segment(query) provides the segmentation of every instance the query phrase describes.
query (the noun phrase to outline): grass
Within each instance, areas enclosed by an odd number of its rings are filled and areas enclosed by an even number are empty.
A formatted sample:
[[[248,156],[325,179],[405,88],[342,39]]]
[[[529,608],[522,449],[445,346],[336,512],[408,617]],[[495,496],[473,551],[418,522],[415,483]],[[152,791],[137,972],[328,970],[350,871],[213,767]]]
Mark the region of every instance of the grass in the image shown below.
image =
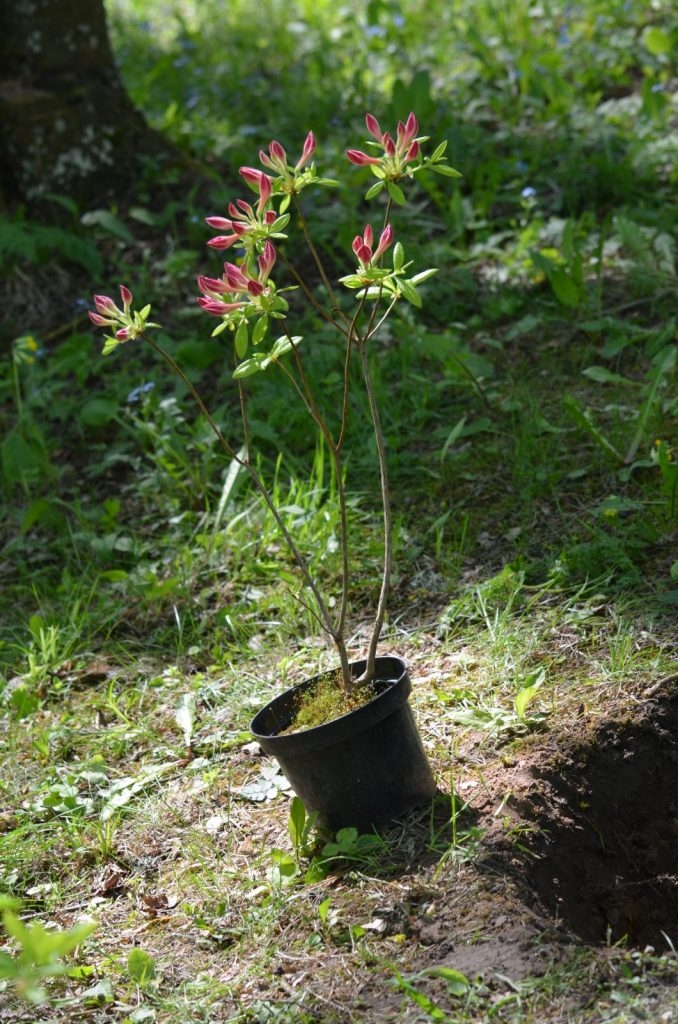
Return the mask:
[[[595,742],[600,723],[636,721],[672,693],[677,669],[675,306],[675,16],[671,5],[598,1],[581,4],[410,3],[279,5],[153,4],[117,1],[108,5],[113,38],[127,85],[152,122],[195,150],[215,178],[214,195],[154,210],[151,167],[137,199],[155,223],[119,209],[51,234],[23,219],[0,236],[10,337],[0,378],[2,489],[0,628],[0,893],[20,899],[23,919],[64,931],[92,918],[98,929],[65,959],[69,972],[46,979],[50,1000],[31,1007],[0,979],[0,1004],[11,1020],[246,1021],[421,1021],[618,1024],[640,1018],[669,1021],[676,1010],[676,934],[650,949],[602,933],[595,948],[567,935],[549,912],[531,856],[538,824],[515,808],[522,769],[553,764],[554,752]],[[83,314],[81,301],[124,278],[169,310],[169,346],[228,424],[233,411],[227,369],[191,305],[189,279],[210,264],[199,222],[231,196],[235,169],[272,136],[293,148],[312,126],[330,173],[348,131],[361,140],[366,108],[389,121],[413,108],[433,137],[445,137],[464,178],[450,192],[421,188],[406,216],[416,263],[442,267],[427,287],[423,324],[399,313],[375,360],[395,493],[396,569],[385,643],[411,662],[417,719],[442,792],[439,802],[383,834],[379,848],[343,836],[318,870],[327,838],[294,848],[285,781],[249,740],[252,713],[283,688],[332,665],[314,619],[296,598],[297,576],[260,504],[219,453],[185,396],[142,348],[105,369]],[[337,577],[335,492],[324,451],[264,374],[250,401],[262,457],[302,549],[316,559],[330,591]],[[358,533],[351,615],[357,649],[379,574],[379,526],[372,514],[375,454],[359,444],[347,478]],[[350,244],[361,210],[344,194],[319,214],[325,252]],[[311,369],[332,399],[338,372],[317,323],[307,323]],[[29,272],[45,284],[29,312],[20,286]],[[275,461],[281,435],[290,455]]]

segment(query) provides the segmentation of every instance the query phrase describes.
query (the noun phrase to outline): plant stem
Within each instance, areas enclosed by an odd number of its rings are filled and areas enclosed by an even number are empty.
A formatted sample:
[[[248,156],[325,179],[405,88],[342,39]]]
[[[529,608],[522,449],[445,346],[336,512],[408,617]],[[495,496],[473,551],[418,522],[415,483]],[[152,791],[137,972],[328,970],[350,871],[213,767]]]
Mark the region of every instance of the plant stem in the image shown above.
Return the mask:
[[[311,574],[307,564],[272,497],[261,477],[248,457],[244,459],[232,448],[208,410],[202,397],[181,367],[166,350],[151,338],[147,338],[148,343],[165,361],[186,386],[222,447],[229,457],[246,470],[255,488],[261,496],[274,519],[307,585],[311,591],[318,608],[320,620],[325,630],[331,637],[338,651],[342,670],[342,680],[345,685],[351,678],[347,652],[344,637],[335,626],[329,610]],[[241,409],[246,419],[244,404]]]
[[[382,627],[384,621],[392,567],[392,524],[385,441],[384,437],[371,375],[366,340],[362,339],[358,344],[362,370],[374,430],[379,462],[384,530],[384,541],[382,581],[378,604],[368,649],[366,668],[360,682],[367,683],[374,677],[376,653]]]
[[[302,358],[297,346],[293,344],[293,350],[302,386],[301,388],[293,376],[282,363],[277,364],[290,381],[301,398],[307,410],[319,429],[328,447],[334,468],[339,503],[342,569],[340,609],[336,624],[334,638],[338,648],[342,667],[343,686],[347,691],[350,687],[352,680],[347,658],[342,658],[348,603],[349,562],[348,553],[348,531],[347,508],[340,444],[335,442],[328,426],[319,409],[304,370]],[[341,638],[341,644],[337,642],[337,637]],[[345,425],[342,421],[342,434]]]

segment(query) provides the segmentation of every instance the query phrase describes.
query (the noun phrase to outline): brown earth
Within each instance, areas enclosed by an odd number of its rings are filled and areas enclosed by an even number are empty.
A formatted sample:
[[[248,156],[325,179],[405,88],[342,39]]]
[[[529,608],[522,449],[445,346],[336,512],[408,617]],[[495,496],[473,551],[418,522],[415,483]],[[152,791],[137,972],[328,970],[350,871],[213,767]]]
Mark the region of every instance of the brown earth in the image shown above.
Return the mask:
[[[678,942],[678,694],[667,687],[639,706],[637,716],[590,723],[584,715],[559,738],[536,743],[514,760],[504,754],[483,766],[481,784],[470,783],[462,791],[465,808],[457,823],[459,845],[446,862],[430,853],[416,854],[408,870],[359,887],[339,878],[331,896],[344,921],[365,921],[367,902],[397,971],[406,981],[398,988],[380,967],[374,972],[349,970],[344,959],[329,964],[326,951],[305,974],[318,1015],[310,1020],[343,1022],[521,1020],[552,1022],[623,1021],[642,1018],[649,1005],[628,1017],[611,1015],[619,995],[613,983],[622,958],[631,984],[641,985],[660,1022],[678,1020],[678,964],[673,946]],[[440,798],[433,814],[433,829],[450,841],[450,796]],[[471,985],[463,998],[450,991],[440,968],[462,972]],[[287,957],[280,975],[288,979],[287,998],[292,994],[298,965]],[[655,955],[661,963],[649,980],[643,972],[644,957]],[[473,993],[479,1004],[497,1008],[491,1016],[473,1016]],[[422,817],[418,825],[409,818],[408,830],[433,830],[430,817]],[[421,999],[421,1017],[406,989],[407,980]],[[521,998],[531,993],[530,1016],[520,1017]]]

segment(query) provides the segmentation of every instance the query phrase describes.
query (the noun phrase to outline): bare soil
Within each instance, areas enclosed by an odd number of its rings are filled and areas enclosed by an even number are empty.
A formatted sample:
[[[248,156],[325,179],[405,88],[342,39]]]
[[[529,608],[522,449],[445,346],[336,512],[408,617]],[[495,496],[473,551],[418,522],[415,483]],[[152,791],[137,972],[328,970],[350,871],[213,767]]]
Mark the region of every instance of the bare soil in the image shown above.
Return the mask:
[[[328,972],[328,960],[317,964],[312,990],[323,995],[326,1007],[318,1019],[341,1022],[445,1019],[450,1022],[481,1019],[448,990],[439,968],[461,971],[489,1004],[497,1006],[498,1020],[527,1019],[547,1022],[626,1021],[636,1017],[608,1015],[615,1004],[614,979],[619,956],[625,957],[636,985],[642,976],[645,996],[656,1009],[656,1020],[678,1020],[678,966],[673,945],[678,943],[678,695],[672,679],[633,715],[591,723],[584,714],[558,738],[536,743],[514,759],[503,753],[482,767],[482,785],[469,782],[460,829],[476,828],[482,838],[474,854],[441,871],[440,858],[419,854],[409,869],[372,886],[373,912],[393,950],[393,962],[446,1017],[423,1015],[384,972]],[[347,920],[365,913],[365,892],[349,889],[343,881],[332,894]],[[539,1016],[511,1017],[509,1007],[517,1012],[521,991],[537,993],[542,985],[543,999],[536,998]],[[643,976],[643,955],[653,952],[665,962],[650,978]],[[449,826],[449,797],[440,799],[433,816],[442,830]],[[506,999],[507,1017],[498,1011]]]

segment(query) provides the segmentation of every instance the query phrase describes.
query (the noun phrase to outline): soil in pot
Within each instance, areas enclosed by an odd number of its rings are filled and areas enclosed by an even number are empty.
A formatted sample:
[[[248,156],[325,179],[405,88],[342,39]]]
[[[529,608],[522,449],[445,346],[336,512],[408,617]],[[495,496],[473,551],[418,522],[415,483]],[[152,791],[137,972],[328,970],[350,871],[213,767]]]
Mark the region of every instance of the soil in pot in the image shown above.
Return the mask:
[[[292,722],[285,728],[280,731],[281,735],[293,734],[306,729],[319,727],[355,710],[374,698],[379,688],[369,684],[354,687],[346,692],[340,685],[341,675],[338,670],[320,678],[314,688],[299,693],[299,703]]]

